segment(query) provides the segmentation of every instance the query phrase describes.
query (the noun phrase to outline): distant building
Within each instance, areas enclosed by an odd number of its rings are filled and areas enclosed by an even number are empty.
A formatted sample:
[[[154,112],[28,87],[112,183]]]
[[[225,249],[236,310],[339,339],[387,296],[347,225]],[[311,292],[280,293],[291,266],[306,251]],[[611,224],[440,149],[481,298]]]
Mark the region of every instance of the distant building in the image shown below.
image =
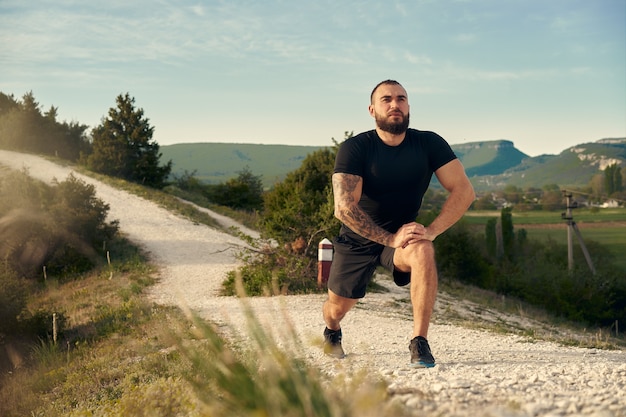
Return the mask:
[[[611,199],[603,203],[600,207],[603,208],[615,208],[619,207],[619,203],[617,200]]]

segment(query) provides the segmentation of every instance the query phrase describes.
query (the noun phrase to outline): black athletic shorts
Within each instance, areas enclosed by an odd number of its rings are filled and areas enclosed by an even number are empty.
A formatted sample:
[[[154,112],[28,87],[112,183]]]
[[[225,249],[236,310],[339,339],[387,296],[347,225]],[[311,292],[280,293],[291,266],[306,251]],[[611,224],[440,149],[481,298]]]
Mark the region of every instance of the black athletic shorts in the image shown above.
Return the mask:
[[[393,273],[395,283],[401,282],[403,286],[410,282],[410,273],[395,270],[393,263],[395,249],[371,241],[351,232],[346,232],[334,239],[333,245],[334,253],[327,285],[330,290],[340,296],[354,299],[363,298],[366,293],[366,289],[377,267],[382,266]]]

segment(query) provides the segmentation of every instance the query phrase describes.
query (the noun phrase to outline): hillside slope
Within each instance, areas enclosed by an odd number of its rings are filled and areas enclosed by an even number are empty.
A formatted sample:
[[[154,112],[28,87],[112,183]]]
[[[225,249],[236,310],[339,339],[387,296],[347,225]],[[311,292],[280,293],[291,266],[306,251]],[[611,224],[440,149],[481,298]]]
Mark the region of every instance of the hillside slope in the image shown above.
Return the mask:
[[[389,400],[404,404],[415,416],[498,417],[532,417],[540,415],[576,416],[582,415],[626,417],[626,397],[619,394],[626,390],[626,352],[568,347],[529,338],[535,327],[557,335],[561,330],[530,322],[523,317],[497,314],[482,306],[440,295],[429,334],[430,343],[439,365],[430,369],[416,369],[409,366],[408,344],[412,327],[408,288],[395,286],[388,277],[380,277],[381,282],[389,291],[368,294],[344,320],[344,347],[349,355],[343,360],[335,360],[324,356],[320,345],[323,322],[320,310],[326,296],[322,294],[274,297],[256,297],[248,301],[268,333],[278,338],[290,333],[284,326],[292,326],[302,341],[298,351],[307,363],[330,375],[344,375],[347,381],[365,376],[386,381]],[[218,296],[218,289],[227,272],[238,265],[235,254],[243,242],[232,236],[173,214],[156,204],[35,156],[0,151],[0,163],[18,170],[26,168],[31,175],[43,181],[63,180],[71,173],[95,187],[97,197],[110,205],[110,215],[120,222],[121,231],[146,251],[160,268],[160,281],[151,291],[153,301],[196,311],[203,317],[233,331],[240,342],[250,337],[242,301],[236,298]],[[478,330],[480,322],[492,321],[510,333],[495,333]],[[471,316],[476,329],[472,330],[454,324],[460,316]]]
[[[594,175],[601,172],[611,163],[626,165],[626,137],[615,139],[604,139],[571,147],[563,151],[558,155],[542,155],[535,157],[530,157],[516,148],[513,142],[508,140],[480,141],[452,145],[453,149],[463,163],[470,179],[478,191],[501,188],[507,185],[514,185],[524,188],[533,187],[540,188],[547,184],[557,184],[563,187],[586,187]],[[196,177],[207,183],[221,183],[235,177],[246,168],[255,175],[261,176],[264,185],[267,189],[278,181],[282,181],[286,174],[298,168],[306,156],[325,147],[315,146],[304,146],[216,143],[191,143],[161,146],[162,160],[173,160],[172,172],[174,176],[195,172]]]
[[[506,185],[515,185],[523,188],[532,187],[540,187],[547,184],[558,184],[563,188],[584,186],[588,185],[593,176],[604,171],[606,167],[612,164],[626,166],[626,138],[620,139],[606,139],[595,142],[581,144],[566,149],[558,155],[543,155],[525,159],[518,165],[508,169],[497,175],[491,175],[477,180],[481,182],[488,182],[497,188]]]
[[[162,146],[160,149],[163,155],[162,160],[166,161],[171,159],[173,163],[172,171],[173,175],[181,175],[186,171],[190,173],[196,171],[196,177],[202,181],[211,184],[222,183],[237,176],[242,170],[247,169],[255,175],[260,175],[265,186],[269,187],[277,181],[282,180],[286,174],[298,168],[306,156],[322,148],[317,146],[301,146],[221,143],[191,143]]]

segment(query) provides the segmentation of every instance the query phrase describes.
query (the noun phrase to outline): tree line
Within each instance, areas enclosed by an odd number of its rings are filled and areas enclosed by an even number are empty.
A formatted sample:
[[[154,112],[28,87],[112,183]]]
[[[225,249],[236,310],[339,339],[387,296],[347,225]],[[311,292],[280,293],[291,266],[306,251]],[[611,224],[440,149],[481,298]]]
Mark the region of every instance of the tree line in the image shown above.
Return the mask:
[[[127,93],[118,95],[116,99],[116,106],[109,109],[107,117],[103,117],[100,125],[95,127],[87,134],[88,126],[77,122],[61,122],[57,120],[58,108],[53,106],[43,112],[32,92],[27,92],[20,101],[12,95],[0,94],[0,148],[49,155],[75,162],[85,166],[92,171],[157,188],[163,188],[171,171],[171,160],[161,166],[159,146],[153,139],[154,129],[144,114],[143,109],[135,107],[135,99]]]
[[[246,168],[237,177],[220,184],[202,184],[191,172],[171,177],[172,160],[162,163],[159,144],[153,139],[154,129],[142,109],[135,106],[135,98],[126,93],[116,96],[116,106],[109,109],[107,117],[103,117],[101,123],[88,132],[88,126],[75,122],[61,122],[57,120],[58,108],[53,106],[44,112],[31,91],[27,93],[20,100],[0,92],[0,148],[54,156],[77,163],[92,171],[159,189],[173,185],[185,191],[201,195],[213,203],[239,210],[253,211],[262,209],[263,199],[263,189],[261,177],[255,175]]]

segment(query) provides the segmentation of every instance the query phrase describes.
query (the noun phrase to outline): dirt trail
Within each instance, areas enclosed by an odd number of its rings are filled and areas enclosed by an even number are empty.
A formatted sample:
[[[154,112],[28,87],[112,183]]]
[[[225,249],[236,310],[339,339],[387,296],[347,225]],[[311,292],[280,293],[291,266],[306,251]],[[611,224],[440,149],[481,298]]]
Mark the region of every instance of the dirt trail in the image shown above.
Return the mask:
[[[309,362],[330,374],[357,372],[366,368],[388,380],[393,400],[405,403],[420,416],[574,416],[617,417],[626,416],[626,352],[566,347],[516,336],[471,330],[446,323],[445,316],[451,311],[461,314],[473,314],[477,320],[496,320],[503,326],[519,327],[521,318],[499,315],[471,304],[453,299],[445,294],[440,294],[429,338],[438,365],[431,369],[413,369],[407,366],[411,322],[408,290],[383,280],[390,292],[370,294],[348,315],[343,323],[346,359],[338,361],[324,357],[319,346],[324,325],[321,315],[322,295],[255,298],[250,301],[259,319],[278,337],[287,320],[291,322],[305,343],[304,355]],[[218,296],[220,286],[228,271],[236,267],[235,251],[243,242],[227,233],[202,225],[197,225],[146,200],[74,172],[75,176],[95,186],[98,197],[110,205],[110,219],[119,219],[121,231],[131,240],[145,249],[160,268],[160,281],[150,290],[150,297],[159,303],[191,308],[207,319],[229,324],[234,331],[245,333],[245,321],[240,300]],[[54,178],[62,181],[73,171],[35,156],[0,150],[0,163],[15,169],[27,168],[33,177],[49,182]],[[229,220],[207,211],[225,223]]]

